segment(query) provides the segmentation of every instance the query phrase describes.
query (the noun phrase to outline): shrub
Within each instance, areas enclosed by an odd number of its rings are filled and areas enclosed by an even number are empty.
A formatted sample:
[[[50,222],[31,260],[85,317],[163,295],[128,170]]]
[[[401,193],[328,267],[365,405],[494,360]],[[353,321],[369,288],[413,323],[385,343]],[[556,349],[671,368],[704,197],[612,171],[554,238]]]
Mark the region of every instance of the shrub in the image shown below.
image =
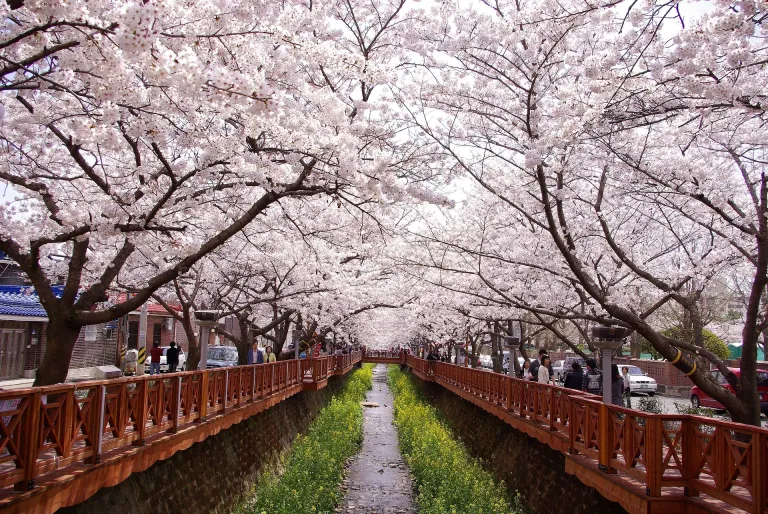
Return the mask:
[[[339,394],[331,400],[330,404],[321,410],[305,435],[299,435],[284,458],[284,473],[279,477],[269,472],[263,474],[252,492],[253,498],[240,508],[240,512],[277,514],[332,513],[343,496],[339,488],[342,481],[346,460],[359,451],[363,436],[363,415],[360,403],[365,399],[366,391],[372,388],[372,365],[366,365],[353,373]]]
[[[638,405],[638,409],[645,412],[659,414],[663,413],[662,405],[661,401],[657,398],[653,397],[644,397],[639,400]]]
[[[695,408],[687,403],[674,402],[675,408],[678,414],[693,415],[708,417],[716,417],[716,412],[712,409],[703,407]]]
[[[420,514],[503,514],[524,512],[517,496],[512,507],[504,484],[495,479],[492,474],[482,468],[478,461],[470,457],[460,442],[439,419],[436,410],[426,402],[416,389],[410,376],[402,372],[395,366],[390,366],[388,379],[394,394],[395,424],[398,429],[399,442],[406,461],[410,467],[418,493],[417,498]]]
[[[714,333],[707,329],[703,329],[702,335],[703,337],[703,347],[715,354],[719,359],[728,359],[730,354],[727,344]],[[660,359],[662,355],[644,338],[640,339],[642,353],[649,353],[654,360]],[[681,327],[677,326],[665,330],[661,332],[664,335],[676,339],[682,339],[682,331]],[[686,341],[691,343],[693,341]]]

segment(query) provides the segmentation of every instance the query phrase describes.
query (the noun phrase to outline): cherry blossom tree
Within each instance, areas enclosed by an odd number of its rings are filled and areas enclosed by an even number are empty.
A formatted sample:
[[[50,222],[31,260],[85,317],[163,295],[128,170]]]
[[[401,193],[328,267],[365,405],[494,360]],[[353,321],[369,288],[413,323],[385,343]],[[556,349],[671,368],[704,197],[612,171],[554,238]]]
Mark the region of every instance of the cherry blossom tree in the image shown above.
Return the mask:
[[[545,3],[533,2],[497,2],[488,8],[454,11],[453,24],[440,23],[432,50],[413,70],[412,84],[399,91],[413,123],[474,180],[485,194],[499,199],[511,233],[530,232],[528,251],[527,273],[571,287],[564,299],[577,298],[586,307],[586,320],[609,316],[639,332],[666,358],[677,363],[707,393],[722,403],[736,421],[759,424],[759,402],[756,390],[756,341],[764,325],[765,266],[768,262],[764,233],[765,179],[763,174],[765,50],[761,45],[764,13],[754,3],[713,2],[709,12],[686,16],[690,3],[678,2]],[[744,351],[739,378],[702,345],[701,295],[714,278],[743,265],[752,266],[753,275],[743,337]],[[667,303],[678,304],[691,318],[692,342],[667,337],[649,323],[648,316]],[[736,396],[716,382],[705,365],[694,368],[677,358],[681,351],[720,370],[735,389]]]
[[[287,201],[305,202],[320,194],[363,211],[368,204],[409,197],[433,199],[419,183],[435,174],[431,163],[414,144],[401,145],[374,91],[395,64],[386,32],[398,15],[398,4],[388,5],[391,15],[382,22],[370,5],[361,7],[366,29],[347,39],[337,37],[334,19],[353,20],[342,2],[316,6],[301,2],[229,2],[224,13],[219,2],[70,2],[61,4],[31,2],[2,4],[2,122],[0,142],[4,156],[0,179],[12,187],[12,199],[1,207],[0,247],[28,274],[50,319],[46,352],[35,382],[39,386],[63,381],[80,327],[109,321],[137,308],[162,286],[180,276],[270,208]],[[106,303],[117,281],[133,293],[127,301]],[[61,280],[64,286],[61,295],[52,287]]]

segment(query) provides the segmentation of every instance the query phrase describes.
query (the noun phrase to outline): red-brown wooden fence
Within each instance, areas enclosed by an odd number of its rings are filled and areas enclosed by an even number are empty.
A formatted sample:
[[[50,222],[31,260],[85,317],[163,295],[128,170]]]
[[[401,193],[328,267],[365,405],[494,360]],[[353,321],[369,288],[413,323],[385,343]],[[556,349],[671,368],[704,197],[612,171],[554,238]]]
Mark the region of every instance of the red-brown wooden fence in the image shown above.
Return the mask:
[[[272,363],[79,383],[0,392],[0,499],[12,494],[11,488],[21,491],[32,489],[40,478],[78,463],[97,464],[104,453],[145,445],[147,438],[160,433],[175,433],[183,428],[245,405],[258,402],[278,393],[328,379],[330,371],[341,375],[362,359],[362,351],[347,355],[315,359],[281,361]]]
[[[654,498],[673,491],[692,498],[702,495],[748,512],[764,514],[768,511],[768,429],[697,416],[654,414],[603,404],[600,397],[579,391],[519,379],[480,369],[474,369],[441,362],[431,362],[408,355],[406,364],[421,377],[451,388],[493,413],[499,408],[532,423],[536,428],[552,432],[559,450],[582,455],[592,460],[595,466],[609,474],[617,474],[645,485],[647,496]]]

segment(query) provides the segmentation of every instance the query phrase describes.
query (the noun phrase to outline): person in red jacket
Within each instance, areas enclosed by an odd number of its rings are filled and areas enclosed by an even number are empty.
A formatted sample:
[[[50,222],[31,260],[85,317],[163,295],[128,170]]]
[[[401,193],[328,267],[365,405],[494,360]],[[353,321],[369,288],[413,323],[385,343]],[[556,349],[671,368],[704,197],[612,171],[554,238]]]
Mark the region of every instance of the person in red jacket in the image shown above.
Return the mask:
[[[150,351],[150,375],[160,374],[160,363],[163,352],[160,346],[159,342],[154,342],[153,347]]]

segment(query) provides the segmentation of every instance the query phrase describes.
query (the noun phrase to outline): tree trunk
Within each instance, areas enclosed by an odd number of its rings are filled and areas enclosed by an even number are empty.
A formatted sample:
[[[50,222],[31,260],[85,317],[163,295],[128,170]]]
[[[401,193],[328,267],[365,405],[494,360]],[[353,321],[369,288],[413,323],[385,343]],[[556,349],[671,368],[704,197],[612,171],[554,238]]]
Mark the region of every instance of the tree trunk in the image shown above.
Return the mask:
[[[67,322],[64,315],[49,316],[49,323],[47,329],[46,347],[42,362],[37,371],[33,386],[41,386],[52,385],[65,382],[69,368],[72,353],[81,329],[81,326],[74,326]]]
[[[195,329],[192,323],[191,316],[188,308],[183,308],[183,319],[181,323],[188,341],[187,358],[185,365],[187,370],[197,370],[198,368],[201,355],[200,352],[200,346]]]
[[[240,338],[231,340],[236,346],[238,353],[238,361],[239,365],[247,365],[248,353],[250,350],[252,345],[251,341],[252,341],[250,326],[247,319],[237,316],[240,333]]]
[[[492,355],[493,371],[496,373],[503,373],[503,354],[500,348],[501,346],[501,341],[500,328],[498,322],[495,322],[493,329],[494,334],[492,336]]]

